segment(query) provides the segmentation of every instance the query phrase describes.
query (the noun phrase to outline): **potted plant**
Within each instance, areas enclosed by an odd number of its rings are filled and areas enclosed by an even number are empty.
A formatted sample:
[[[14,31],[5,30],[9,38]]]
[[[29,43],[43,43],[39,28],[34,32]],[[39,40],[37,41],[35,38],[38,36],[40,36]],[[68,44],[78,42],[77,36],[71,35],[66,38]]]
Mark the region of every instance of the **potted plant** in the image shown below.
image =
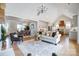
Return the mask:
[[[25,27],[25,30],[30,30],[29,26],[27,24]]]
[[[1,36],[2,44],[2,48],[5,47],[6,41],[5,42],[6,38],[6,30],[3,26],[2,24],[1,27]]]

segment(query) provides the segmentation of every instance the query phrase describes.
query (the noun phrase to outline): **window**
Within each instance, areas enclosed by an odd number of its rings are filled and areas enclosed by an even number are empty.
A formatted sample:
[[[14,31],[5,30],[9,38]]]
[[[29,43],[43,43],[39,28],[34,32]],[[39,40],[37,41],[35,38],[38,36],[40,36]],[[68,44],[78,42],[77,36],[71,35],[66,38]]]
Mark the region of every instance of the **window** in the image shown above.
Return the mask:
[[[71,23],[69,22],[66,23],[66,28],[69,29],[71,28]]]
[[[17,30],[19,31],[24,30],[25,26],[25,24],[17,24]]]

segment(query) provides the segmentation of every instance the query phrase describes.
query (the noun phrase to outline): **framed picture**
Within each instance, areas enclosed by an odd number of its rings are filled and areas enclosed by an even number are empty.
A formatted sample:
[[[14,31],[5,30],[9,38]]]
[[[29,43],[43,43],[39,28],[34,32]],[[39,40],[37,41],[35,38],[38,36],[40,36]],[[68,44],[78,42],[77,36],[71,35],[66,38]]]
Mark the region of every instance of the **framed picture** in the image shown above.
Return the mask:
[[[31,24],[31,29],[34,29],[34,24]]]

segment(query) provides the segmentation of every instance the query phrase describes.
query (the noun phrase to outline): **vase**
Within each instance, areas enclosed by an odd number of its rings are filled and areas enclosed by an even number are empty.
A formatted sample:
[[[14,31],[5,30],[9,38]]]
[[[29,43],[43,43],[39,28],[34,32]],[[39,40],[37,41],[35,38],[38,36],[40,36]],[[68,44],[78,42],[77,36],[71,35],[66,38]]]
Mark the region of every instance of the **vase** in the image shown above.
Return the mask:
[[[2,41],[2,50],[6,49],[6,41]]]

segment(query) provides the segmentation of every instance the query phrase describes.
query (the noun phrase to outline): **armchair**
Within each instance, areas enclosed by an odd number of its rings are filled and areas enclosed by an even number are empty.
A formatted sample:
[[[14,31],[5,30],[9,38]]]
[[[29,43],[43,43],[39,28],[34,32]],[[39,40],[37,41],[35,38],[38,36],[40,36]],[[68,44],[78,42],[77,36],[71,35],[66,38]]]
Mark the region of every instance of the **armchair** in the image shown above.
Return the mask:
[[[16,33],[10,33],[10,37],[13,45],[14,40],[15,41],[17,41],[15,42],[20,41],[18,42],[23,41],[23,38],[20,38],[23,36],[18,36],[18,34]]]

